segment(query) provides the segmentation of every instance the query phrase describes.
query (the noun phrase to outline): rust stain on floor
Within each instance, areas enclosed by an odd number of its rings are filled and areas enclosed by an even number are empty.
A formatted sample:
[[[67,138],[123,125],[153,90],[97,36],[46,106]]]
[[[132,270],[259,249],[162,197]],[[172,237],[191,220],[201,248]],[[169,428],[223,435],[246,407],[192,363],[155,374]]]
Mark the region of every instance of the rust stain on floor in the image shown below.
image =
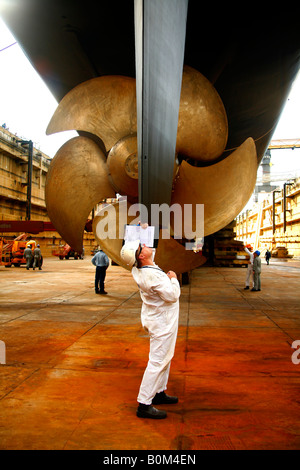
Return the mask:
[[[141,420],[135,416],[137,393],[148,357],[148,339],[140,324],[140,297],[130,274],[117,266],[110,267],[107,273],[106,288],[108,295],[103,297],[94,294],[94,269],[88,257],[83,260],[68,260],[46,259],[42,271],[27,271],[23,268],[0,269],[0,339],[6,345],[6,363],[0,365],[0,449],[181,450],[300,449],[300,366],[291,361],[293,341],[300,340],[300,296],[299,292],[300,262],[295,260],[287,262],[274,261],[268,266],[263,264],[261,292],[244,291],[245,269],[202,267],[194,271],[189,285],[182,286],[180,322],[176,351],[172,364],[168,391],[179,396],[179,404],[165,406],[168,416],[167,420]]]

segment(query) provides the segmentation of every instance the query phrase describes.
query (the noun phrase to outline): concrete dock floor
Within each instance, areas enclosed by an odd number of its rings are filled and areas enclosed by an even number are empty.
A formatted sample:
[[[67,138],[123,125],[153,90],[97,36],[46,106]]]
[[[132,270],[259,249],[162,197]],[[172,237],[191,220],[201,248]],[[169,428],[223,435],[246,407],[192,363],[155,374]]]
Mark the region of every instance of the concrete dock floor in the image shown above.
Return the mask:
[[[148,339],[140,323],[141,298],[130,273],[117,266],[111,266],[107,272],[106,287],[107,297],[94,294],[94,268],[88,256],[82,260],[45,259],[42,271],[0,267],[0,339],[6,345],[6,362],[0,366],[0,450],[30,450],[221,450],[278,449],[291,450],[300,448],[300,364],[295,363],[300,356],[292,346],[293,342],[300,339],[300,261],[290,260],[286,262],[272,259],[268,267],[262,259],[262,292],[244,291],[245,268],[201,267],[193,272],[189,284],[182,287],[179,333],[167,393],[179,395],[179,404],[157,407],[168,411],[166,420],[149,420],[136,418],[136,396],[148,357]]]

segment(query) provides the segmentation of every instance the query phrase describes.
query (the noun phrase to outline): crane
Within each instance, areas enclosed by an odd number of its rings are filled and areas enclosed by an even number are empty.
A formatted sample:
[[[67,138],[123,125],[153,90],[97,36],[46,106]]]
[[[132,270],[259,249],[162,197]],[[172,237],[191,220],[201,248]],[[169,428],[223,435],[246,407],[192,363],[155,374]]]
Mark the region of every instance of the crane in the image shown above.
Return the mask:
[[[270,145],[269,143],[268,149],[272,150],[279,149],[289,149],[300,148],[300,138],[296,138],[294,139],[277,139],[271,140]]]

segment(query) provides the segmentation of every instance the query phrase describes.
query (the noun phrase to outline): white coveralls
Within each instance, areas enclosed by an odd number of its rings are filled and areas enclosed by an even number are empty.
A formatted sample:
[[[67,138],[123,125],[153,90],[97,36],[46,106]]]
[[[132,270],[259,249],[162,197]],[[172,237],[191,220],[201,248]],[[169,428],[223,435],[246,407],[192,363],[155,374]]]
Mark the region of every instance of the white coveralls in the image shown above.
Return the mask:
[[[166,390],[169,374],[171,359],[173,358],[177,336],[178,327],[180,286],[178,280],[175,278],[170,279],[157,265],[153,266],[144,266],[141,268],[132,268],[132,274],[134,279],[138,285],[143,303],[141,311],[141,321],[144,328],[149,334],[150,338],[150,348],[148,364],[144,373],[137,400],[138,402],[149,406],[156,394]]]
[[[245,251],[249,254],[250,258],[250,265],[249,263],[247,267],[247,271],[245,285],[247,287],[251,286],[250,285],[250,279],[252,276],[252,287],[254,286],[253,273],[253,263],[254,257],[253,253],[248,250],[248,248],[245,248]]]

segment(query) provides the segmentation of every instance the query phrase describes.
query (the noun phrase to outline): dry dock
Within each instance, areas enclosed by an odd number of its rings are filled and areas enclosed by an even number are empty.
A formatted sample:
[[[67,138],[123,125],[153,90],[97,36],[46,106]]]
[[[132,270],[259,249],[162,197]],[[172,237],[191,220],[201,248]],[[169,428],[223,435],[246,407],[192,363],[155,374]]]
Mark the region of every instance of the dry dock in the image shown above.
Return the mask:
[[[295,260],[283,261],[272,259],[268,267],[262,259],[262,292],[244,291],[245,269],[202,267],[193,272],[189,284],[182,287],[179,335],[170,375],[168,393],[179,395],[179,404],[162,407],[168,411],[168,418],[160,421],[138,419],[135,414],[137,393],[148,356],[148,339],[140,324],[140,296],[130,274],[117,266],[110,267],[107,273],[106,296],[94,295],[94,268],[88,256],[83,260],[61,260],[46,257],[42,271],[0,267],[0,339],[6,345],[6,363],[0,366],[0,449],[85,450],[121,450],[292,449],[300,449],[300,364],[293,363],[292,357],[300,359],[292,345],[294,341],[300,340],[300,262]]]

